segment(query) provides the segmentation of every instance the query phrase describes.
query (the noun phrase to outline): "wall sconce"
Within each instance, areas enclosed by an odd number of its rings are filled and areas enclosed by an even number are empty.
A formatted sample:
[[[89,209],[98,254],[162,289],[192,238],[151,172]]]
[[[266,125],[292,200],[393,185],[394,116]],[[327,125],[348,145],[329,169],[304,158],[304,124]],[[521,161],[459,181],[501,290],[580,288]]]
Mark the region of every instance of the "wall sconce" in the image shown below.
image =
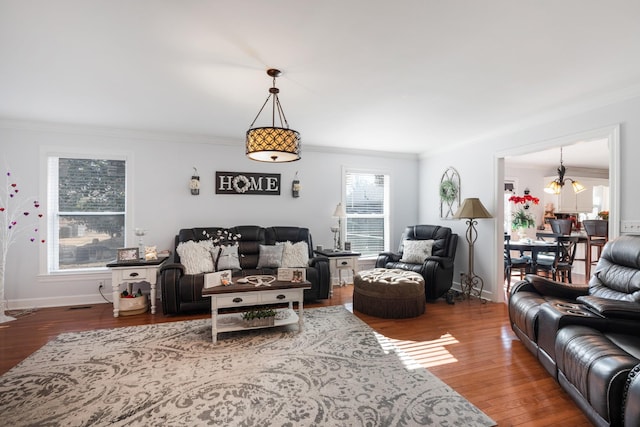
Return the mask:
[[[292,197],[294,198],[298,198],[301,187],[300,181],[299,181],[298,177],[298,173],[297,171],[292,182]]]
[[[194,171],[190,181],[189,186],[191,193],[191,195],[199,195],[200,187],[200,178],[197,171],[196,167],[193,167]]]

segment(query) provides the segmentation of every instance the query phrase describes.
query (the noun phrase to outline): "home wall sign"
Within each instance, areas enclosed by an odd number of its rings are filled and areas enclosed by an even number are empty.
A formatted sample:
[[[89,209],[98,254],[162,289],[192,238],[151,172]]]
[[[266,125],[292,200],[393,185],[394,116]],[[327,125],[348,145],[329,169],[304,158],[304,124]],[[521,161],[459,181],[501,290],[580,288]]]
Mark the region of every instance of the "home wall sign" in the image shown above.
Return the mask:
[[[220,172],[216,171],[215,182],[216,194],[236,194],[259,195],[280,195],[281,187],[281,174],[233,172]]]

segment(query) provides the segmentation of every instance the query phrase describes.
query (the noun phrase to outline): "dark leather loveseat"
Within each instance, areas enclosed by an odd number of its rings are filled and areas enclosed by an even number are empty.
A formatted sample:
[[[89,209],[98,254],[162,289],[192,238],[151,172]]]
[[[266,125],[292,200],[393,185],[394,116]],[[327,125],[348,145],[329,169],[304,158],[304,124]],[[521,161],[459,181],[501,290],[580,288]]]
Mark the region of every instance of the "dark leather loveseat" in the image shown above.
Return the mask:
[[[312,238],[308,228],[283,226],[271,227],[264,227],[249,225],[229,228],[207,227],[181,229],[175,239],[175,247],[171,259],[167,260],[160,269],[159,284],[161,292],[163,314],[174,314],[195,311],[210,310],[210,298],[202,297],[202,289],[204,285],[204,274],[185,274],[185,267],[180,263],[177,248],[181,242],[207,240],[205,232],[210,236],[216,236],[219,230],[228,230],[232,235],[239,234],[238,249],[241,270],[233,272],[235,277],[262,274],[276,274],[275,269],[262,268],[257,270],[259,258],[259,245],[274,245],[278,242],[306,242],[309,250],[309,263],[306,269],[306,278],[311,284],[311,289],[304,291],[304,301],[310,301],[329,298],[330,272],[328,259],[324,257],[314,257]]]
[[[573,285],[551,281],[545,278],[531,275],[514,285],[509,301],[509,315],[513,331],[596,426],[640,426],[640,308],[640,236],[626,235],[610,241],[605,247],[588,285]]]
[[[420,273],[425,281],[425,294],[426,300],[433,301],[444,295],[452,286],[454,270],[454,261],[457,247],[458,235],[454,234],[450,228],[433,225],[415,225],[406,227],[397,253],[387,252],[379,254],[375,264],[376,268],[401,269]],[[402,262],[405,240],[433,240],[432,255],[420,263],[412,263]]]

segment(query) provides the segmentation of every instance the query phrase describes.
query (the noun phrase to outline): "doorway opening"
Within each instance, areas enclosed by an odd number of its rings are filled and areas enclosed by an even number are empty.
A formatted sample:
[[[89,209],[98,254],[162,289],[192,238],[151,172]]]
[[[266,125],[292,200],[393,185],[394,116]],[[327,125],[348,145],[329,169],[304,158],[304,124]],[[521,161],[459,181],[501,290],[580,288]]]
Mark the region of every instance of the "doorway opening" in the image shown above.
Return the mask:
[[[609,193],[608,198],[608,204],[610,211],[610,225],[609,230],[610,239],[619,236],[619,217],[620,213],[619,184],[620,177],[619,164],[620,160],[619,153],[619,124],[609,127],[597,129],[550,140],[543,141],[509,149],[496,154],[496,160],[497,170],[495,187],[497,192],[496,200],[504,204],[505,194],[505,182],[509,181],[514,183],[513,191],[522,193],[528,184],[520,177],[514,176],[514,171],[517,171],[517,161],[512,160],[519,157],[532,159],[543,156],[537,153],[543,153],[549,150],[557,150],[557,157],[549,162],[548,168],[555,169],[559,164],[559,148],[581,144],[592,143],[599,141],[607,147]],[[496,226],[496,248],[500,253],[504,253],[504,235],[505,229],[510,220],[505,213],[505,208],[501,205],[496,208],[497,218],[497,224],[504,224],[504,227]],[[506,284],[504,274],[504,257],[496,257],[500,260],[495,277],[504,279],[500,283]],[[536,214],[540,219],[544,214],[544,205],[541,201],[542,206],[537,206]],[[503,292],[497,292],[496,299],[504,301],[508,296]],[[542,193],[542,186],[538,185],[532,192]],[[569,173],[580,172],[577,168],[571,168]],[[535,238],[535,229],[531,235]]]

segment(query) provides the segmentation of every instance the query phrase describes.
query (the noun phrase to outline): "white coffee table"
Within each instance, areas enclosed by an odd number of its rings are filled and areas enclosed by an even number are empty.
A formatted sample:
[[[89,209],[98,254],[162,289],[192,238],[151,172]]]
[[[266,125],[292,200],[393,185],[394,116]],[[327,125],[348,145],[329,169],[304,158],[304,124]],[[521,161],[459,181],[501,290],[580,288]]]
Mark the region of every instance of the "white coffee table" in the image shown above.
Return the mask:
[[[303,328],[303,308],[304,290],[312,288],[309,281],[298,283],[274,281],[268,286],[256,286],[252,284],[242,284],[234,283],[228,286],[220,286],[203,289],[203,296],[211,298],[212,326],[212,343],[217,343],[217,333],[232,331],[289,325],[297,323],[299,333]],[[284,310],[282,318],[276,317],[274,325],[247,327],[242,320],[242,313],[219,314],[218,310],[222,308],[260,306],[265,306],[283,303],[288,303],[288,308]],[[293,309],[293,301],[298,303],[297,314]]]

